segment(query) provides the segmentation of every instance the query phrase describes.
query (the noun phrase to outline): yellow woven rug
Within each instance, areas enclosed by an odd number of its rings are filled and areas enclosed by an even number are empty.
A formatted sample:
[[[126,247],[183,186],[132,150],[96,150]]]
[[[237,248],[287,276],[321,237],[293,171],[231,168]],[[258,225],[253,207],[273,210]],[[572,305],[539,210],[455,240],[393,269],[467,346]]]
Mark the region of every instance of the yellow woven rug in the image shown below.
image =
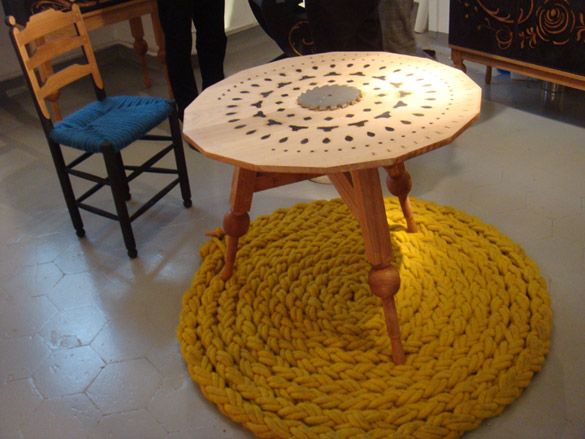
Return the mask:
[[[255,220],[241,242],[234,275],[226,284],[218,278],[223,264],[224,239],[213,238],[201,248],[203,262],[184,298],[178,333],[181,349],[191,375],[203,392],[224,414],[262,438],[453,438],[479,426],[483,419],[497,415],[519,395],[542,365],[549,346],[551,313],[546,285],[537,268],[518,246],[491,227],[459,211],[420,200],[411,200],[420,232],[407,234],[398,204],[393,198],[385,200],[396,259],[403,283],[396,299],[407,363],[398,367],[392,362],[381,303],[368,289],[367,276],[370,266],[366,261],[359,227],[343,203],[338,200],[311,203],[280,210]]]

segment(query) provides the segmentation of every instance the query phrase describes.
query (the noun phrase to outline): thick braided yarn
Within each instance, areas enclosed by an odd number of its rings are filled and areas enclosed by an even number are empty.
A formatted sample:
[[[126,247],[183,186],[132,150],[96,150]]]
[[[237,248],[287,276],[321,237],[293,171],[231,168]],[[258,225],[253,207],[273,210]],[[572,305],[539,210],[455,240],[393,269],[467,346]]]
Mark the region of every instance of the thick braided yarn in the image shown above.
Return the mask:
[[[203,392],[223,413],[261,438],[454,438],[478,426],[483,419],[497,415],[522,393],[542,364],[549,347],[551,312],[546,285],[536,266],[517,245],[490,226],[456,210],[420,200],[411,200],[420,231],[408,235],[398,204],[393,198],[385,200],[395,257],[403,281],[396,299],[407,363],[399,366],[392,363],[381,303],[370,291],[366,280],[370,267],[366,259],[359,226],[341,200],[312,202],[281,210],[254,220],[248,233],[241,239],[233,277],[225,283],[218,277],[223,265],[224,240],[216,237],[201,247],[202,264],[184,297],[178,332],[181,350],[191,375]]]

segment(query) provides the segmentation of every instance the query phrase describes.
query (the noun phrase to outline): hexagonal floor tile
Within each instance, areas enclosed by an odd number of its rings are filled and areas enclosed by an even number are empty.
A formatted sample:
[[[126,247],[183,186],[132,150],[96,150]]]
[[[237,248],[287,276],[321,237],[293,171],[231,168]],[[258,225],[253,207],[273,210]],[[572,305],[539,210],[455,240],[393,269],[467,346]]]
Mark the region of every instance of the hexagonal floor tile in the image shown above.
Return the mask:
[[[49,320],[57,311],[55,307],[46,296],[32,297],[25,294],[9,294],[0,296],[0,336],[6,338],[10,337],[31,336],[38,332],[45,322]]]
[[[46,359],[33,376],[34,382],[37,388],[45,397],[50,398],[59,397],[83,392],[87,387],[95,378],[103,368],[104,363],[97,353],[87,346],[84,346],[75,348],[55,351]]]
[[[25,379],[11,382],[0,386],[0,438],[14,438],[23,437],[20,433],[21,425],[29,419],[31,419],[35,409],[42,401],[42,396],[35,390],[31,379]]]
[[[5,339],[0,339],[0,352],[6,353],[0,356],[0,382],[6,382],[31,377],[40,364],[45,360],[50,353],[50,350],[45,340],[38,335],[33,336],[29,336]]]
[[[69,348],[83,346],[92,342],[92,341],[106,323],[106,319],[102,312],[94,306],[87,306],[78,308],[62,311],[52,317],[41,329],[40,333],[53,348]]]
[[[73,439],[86,438],[88,431],[92,430],[101,418],[101,413],[84,394],[78,394],[61,398],[44,400],[35,410],[34,415],[29,418],[28,422],[24,422],[21,429],[23,438],[46,438]]]
[[[91,439],[114,438],[114,437],[125,438],[156,439],[165,438],[166,432],[162,426],[158,423],[150,413],[143,409],[140,410],[104,416],[88,437]]]
[[[104,414],[109,414],[145,408],[161,383],[161,376],[151,363],[145,359],[136,359],[122,362],[108,364],[91,385],[86,392]]]
[[[182,381],[176,384],[175,380],[167,379],[156,393],[148,405],[148,409],[154,416],[169,432],[173,433],[194,431],[200,429],[207,432],[212,430],[212,425],[217,424],[219,418],[223,418],[221,414],[214,405],[204,398],[196,386],[187,375]]]
[[[62,272],[52,261],[51,263],[39,264],[28,266],[23,268],[13,275],[9,277],[2,283],[5,290],[14,294],[25,294],[31,296],[37,296],[46,295],[57,283],[63,276]]]
[[[59,309],[63,310],[91,305],[99,305],[100,301],[99,299],[100,291],[105,288],[108,282],[105,276],[99,273],[95,274],[86,272],[73,274],[65,274],[48,294],[48,296],[51,300]]]
[[[154,345],[167,343],[170,337],[174,338],[174,334],[165,336],[147,317],[142,309],[138,310],[134,313],[128,314],[123,318],[117,318],[109,322],[99,333],[92,342],[91,345],[107,362],[118,361],[136,358],[145,357]]]

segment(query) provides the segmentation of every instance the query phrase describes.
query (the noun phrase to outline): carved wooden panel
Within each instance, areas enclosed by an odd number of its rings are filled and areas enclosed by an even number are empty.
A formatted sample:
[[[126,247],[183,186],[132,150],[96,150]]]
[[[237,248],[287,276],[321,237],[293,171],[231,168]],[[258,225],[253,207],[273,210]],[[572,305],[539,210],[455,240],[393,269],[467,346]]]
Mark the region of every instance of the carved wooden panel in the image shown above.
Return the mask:
[[[450,4],[450,21],[449,44],[489,53],[543,66],[579,74],[585,74],[585,1],[581,0],[452,0]]]

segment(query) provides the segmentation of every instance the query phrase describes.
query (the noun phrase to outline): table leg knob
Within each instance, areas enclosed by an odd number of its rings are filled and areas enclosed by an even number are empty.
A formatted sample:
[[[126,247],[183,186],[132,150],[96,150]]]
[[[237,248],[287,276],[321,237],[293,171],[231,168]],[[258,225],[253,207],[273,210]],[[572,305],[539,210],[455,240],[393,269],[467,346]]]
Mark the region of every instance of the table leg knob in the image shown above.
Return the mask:
[[[237,250],[239,237],[243,236],[249,228],[250,220],[248,213],[236,213],[232,211],[224,216],[223,227],[226,234],[227,243],[224,268],[221,274],[221,279],[225,281],[229,279],[233,273],[233,267],[235,262],[235,258]]]
[[[406,169],[404,163],[400,163],[387,168],[388,175],[386,179],[386,183],[389,190],[392,194],[398,197],[407,225],[407,230],[409,233],[413,233],[417,231],[417,226],[413,215],[408,196],[412,188],[412,180],[410,175]]]
[[[378,268],[374,268],[370,271],[368,281],[372,292],[382,299],[386,326],[390,340],[392,349],[392,359],[397,364],[403,364],[405,361],[405,356],[400,337],[400,332],[398,318],[394,298],[394,296],[400,288],[400,278],[399,273],[396,267],[389,265],[389,266]]]

